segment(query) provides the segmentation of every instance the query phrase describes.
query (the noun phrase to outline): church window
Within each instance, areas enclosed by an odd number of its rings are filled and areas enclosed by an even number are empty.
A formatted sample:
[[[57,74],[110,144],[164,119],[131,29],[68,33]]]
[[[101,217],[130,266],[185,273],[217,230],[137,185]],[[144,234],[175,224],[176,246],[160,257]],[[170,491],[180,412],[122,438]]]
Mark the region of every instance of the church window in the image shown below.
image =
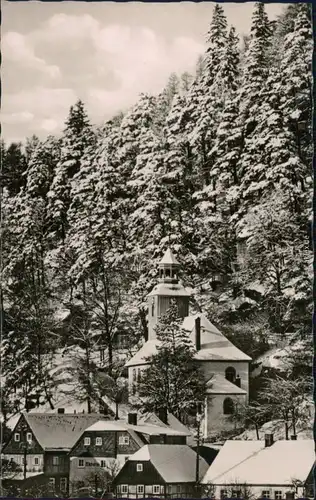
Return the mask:
[[[235,382],[236,376],[236,372],[235,368],[231,367],[228,367],[225,371],[225,378],[229,381],[233,383]]]
[[[154,316],[155,312],[155,302],[153,298],[151,308],[151,313],[152,317]]]
[[[234,414],[234,403],[232,399],[230,398],[226,398],[223,403],[223,411],[224,415],[230,415]]]
[[[132,394],[134,395],[136,394],[136,390],[137,376],[136,370],[134,367],[132,374]]]

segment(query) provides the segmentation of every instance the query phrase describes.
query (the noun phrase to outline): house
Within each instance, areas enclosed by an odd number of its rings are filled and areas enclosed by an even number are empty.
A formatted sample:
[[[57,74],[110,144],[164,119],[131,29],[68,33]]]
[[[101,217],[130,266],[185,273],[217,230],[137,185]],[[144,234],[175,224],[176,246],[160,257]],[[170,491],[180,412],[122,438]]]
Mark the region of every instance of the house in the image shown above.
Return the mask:
[[[141,498],[148,497],[152,498],[156,496],[160,498],[194,498],[196,495],[195,484],[196,486],[196,474],[197,456],[195,451],[187,445],[170,445],[150,444],[144,446],[131,457],[124,465],[114,480],[115,494],[117,498]],[[202,478],[207,470],[208,466],[206,462],[203,458],[199,457],[199,478]]]
[[[191,293],[186,289],[178,278],[179,264],[169,248],[159,264],[159,282],[148,296],[148,307],[149,311],[148,330],[149,334],[148,339],[137,353],[127,362],[129,386],[129,400],[131,404],[137,396],[137,384],[142,371],[149,366],[148,357],[156,353],[159,342],[156,337],[155,328],[161,315],[167,311],[173,299],[177,300],[179,313],[183,320],[183,327],[195,348],[195,358],[204,374],[207,384],[207,390],[205,396],[205,408],[203,428],[204,438],[233,427],[232,416],[237,401],[245,405],[248,401],[249,389],[249,365],[251,358],[236,347],[202,314],[189,315],[189,301]]]
[[[228,440],[224,444],[203,478],[202,483],[208,496],[213,496],[217,499],[243,496],[245,488],[250,491],[254,498],[261,498],[278,500],[295,497],[300,498],[313,498],[312,486],[313,482],[312,473],[315,460],[315,444],[313,440],[284,440],[274,441],[273,434],[266,434],[265,440],[250,441]]]
[[[103,482],[103,486],[108,488],[114,476],[131,456],[145,445],[150,444],[161,444],[165,446],[171,445],[186,444],[186,439],[189,433],[172,429],[164,425],[155,425],[141,421],[137,421],[137,414],[128,414],[128,420],[107,421],[103,419],[86,428],[72,448],[69,454],[70,458],[70,467],[69,480],[71,492],[77,488],[79,484],[83,486],[94,481],[93,480],[94,475],[98,473],[100,477],[99,483]]]
[[[43,475],[50,492],[67,493],[70,463],[68,454],[84,430],[92,424],[100,420],[103,415],[93,414],[71,414],[57,413],[53,414],[23,413],[16,424],[8,441],[2,449],[2,457],[18,464],[21,468],[21,474],[14,479],[24,481],[31,477],[33,481],[43,482]]]

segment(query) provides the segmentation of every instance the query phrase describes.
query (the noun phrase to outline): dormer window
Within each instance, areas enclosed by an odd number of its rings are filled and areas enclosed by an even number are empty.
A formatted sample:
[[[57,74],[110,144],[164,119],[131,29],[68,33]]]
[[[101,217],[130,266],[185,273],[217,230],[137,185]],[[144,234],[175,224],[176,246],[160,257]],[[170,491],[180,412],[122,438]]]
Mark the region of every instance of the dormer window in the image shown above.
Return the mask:
[[[84,440],[84,446],[90,446],[91,442],[91,438],[89,437],[85,437]]]
[[[96,437],[96,438],[95,442],[96,446],[102,446],[102,438],[100,437]]]

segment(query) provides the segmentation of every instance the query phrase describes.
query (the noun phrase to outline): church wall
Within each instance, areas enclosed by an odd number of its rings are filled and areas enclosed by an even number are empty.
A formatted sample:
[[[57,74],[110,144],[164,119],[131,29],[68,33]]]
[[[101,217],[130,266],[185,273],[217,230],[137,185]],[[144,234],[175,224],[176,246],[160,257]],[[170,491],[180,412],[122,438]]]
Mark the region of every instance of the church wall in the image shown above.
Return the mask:
[[[234,428],[235,424],[231,416],[232,415],[224,415],[223,409],[223,405],[225,398],[230,397],[233,401],[238,402],[242,404],[246,404],[246,395],[237,395],[221,394],[208,396],[206,402],[206,406],[204,428],[204,438],[209,437],[222,431],[226,431]]]
[[[211,374],[222,374],[225,378],[225,370],[229,367],[235,368],[236,372],[240,376],[241,380],[241,389],[247,390],[247,395],[249,392],[249,363],[245,361],[202,361],[199,363],[207,381],[211,376]]]
[[[165,296],[158,295],[154,296],[149,296],[148,303],[148,324],[149,340],[156,338],[155,327],[158,321],[160,316],[166,313],[170,306],[173,299],[177,301],[179,309],[179,315],[184,318],[189,314],[189,298],[180,296]]]

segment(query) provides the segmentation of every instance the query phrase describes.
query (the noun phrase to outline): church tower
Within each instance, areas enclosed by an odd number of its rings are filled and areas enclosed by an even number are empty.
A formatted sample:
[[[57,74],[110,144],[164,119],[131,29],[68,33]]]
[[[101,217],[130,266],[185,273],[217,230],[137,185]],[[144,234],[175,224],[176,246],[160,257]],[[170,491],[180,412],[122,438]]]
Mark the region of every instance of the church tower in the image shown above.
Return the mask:
[[[167,311],[173,299],[177,301],[180,317],[185,318],[189,313],[189,301],[190,293],[178,279],[179,264],[169,248],[165,253],[159,265],[159,282],[148,296],[148,339],[152,340],[156,338],[155,327],[159,321],[159,317]]]

